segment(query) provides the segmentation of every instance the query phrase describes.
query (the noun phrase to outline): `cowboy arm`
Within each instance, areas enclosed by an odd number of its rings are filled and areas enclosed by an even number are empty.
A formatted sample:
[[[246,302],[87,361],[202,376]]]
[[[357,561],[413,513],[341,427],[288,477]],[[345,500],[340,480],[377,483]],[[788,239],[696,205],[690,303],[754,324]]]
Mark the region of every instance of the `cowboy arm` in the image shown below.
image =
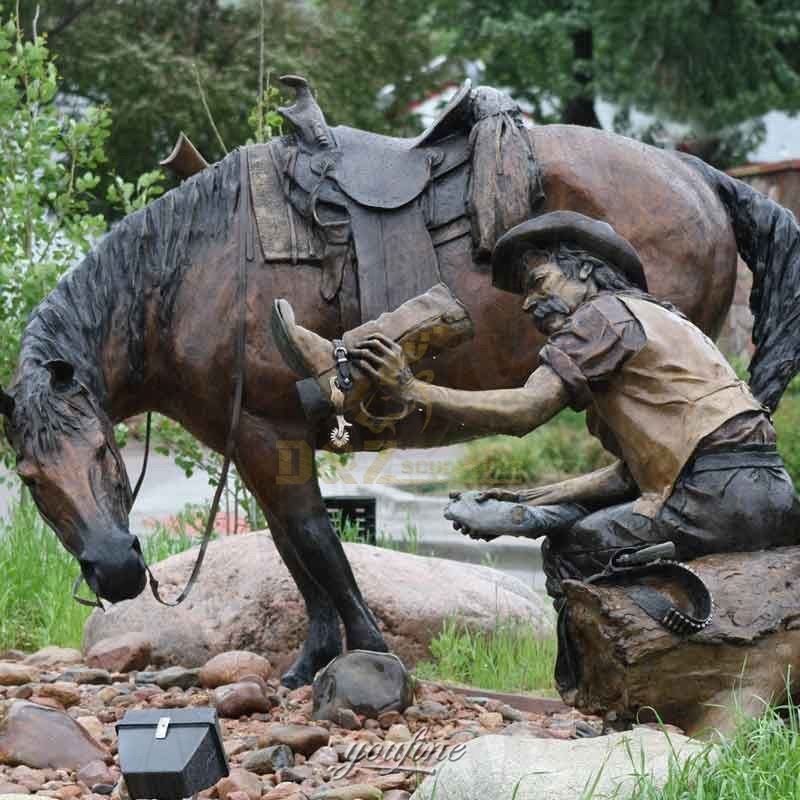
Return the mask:
[[[567,502],[573,502],[589,505],[597,503],[604,504],[623,502],[634,499],[639,493],[638,487],[625,464],[620,460],[608,466],[584,475],[547,485],[520,491],[518,495],[518,501],[533,506],[550,505]]]
[[[523,436],[546,422],[567,406],[568,400],[563,383],[550,368],[543,366],[537,369],[523,388],[479,391],[458,390],[427,383],[412,377],[401,391],[400,397],[418,407],[430,408],[433,414],[447,417],[477,433]]]
[[[405,360],[401,346],[377,333],[350,351],[363,371],[396,398],[417,407],[429,408],[433,414],[446,416],[477,434],[505,434],[522,436],[546,422],[568,405],[568,396],[562,381],[549,367],[543,366],[537,369],[522,388],[479,391],[467,391],[448,388],[420,381],[413,376]]]

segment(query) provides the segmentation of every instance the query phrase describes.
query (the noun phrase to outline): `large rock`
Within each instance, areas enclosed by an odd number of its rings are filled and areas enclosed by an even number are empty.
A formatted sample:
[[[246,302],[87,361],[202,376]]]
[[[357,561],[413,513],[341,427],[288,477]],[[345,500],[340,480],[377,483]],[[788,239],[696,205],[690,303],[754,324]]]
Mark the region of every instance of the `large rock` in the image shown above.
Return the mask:
[[[84,728],[63,712],[24,701],[18,700],[10,702],[0,702],[0,764],[23,765],[37,769],[49,768],[78,770],[94,761],[105,759],[108,755],[104,748],[91,738]]]
[[[638,773],[644,756],[645,771],[651,774],[656,784],[664,785],[670,760],[675,757],[680,764],[689,756],[700,751],[702,745],[679,734],[666,735],[660,731],[640,726],[629,732],[589,739],[563,740],[500,736],[484,736],[462,745],[463,751],[459,758],[454,750],[449,760],[436,765],[436,774],[427,778],[412,796],[412,800],[540,800],[575,800],[583,795],[585,788],[597,780],[593,797],[628,797],[635,783],[634,773]]]
[[[634,604],[623,588],[567,581],[564,586],[570,613],[569,629],[583,665],[578,688],[563,697],[587,713],[614,713],[618,718],[641,719],[652,708],[663,722],[674,724],[691,735],[713,730],[732,731],[741,712],[759,716],[768,697],[780,701],[786,693],[787,668],[792,676],[794,693],[800,668],[800,546],[748,553],[716,554],[692,561],[692,567],[710,589],[714,600],[714,619],[701,633],[685,638],[673,635]],[[658,584],[666,592],[677,590],[661,579]]]
[[[374,719],[386,711],[403,711],[413,703],[413,682],[402,662],[394,654],[355,650],[337,657],[317,673],[313,682],[313,715],[315,719],[337,721],[340,709],[347,709]]]
[[[102,639],[129,631],[143,631],[153,644],[151,660],[156,665],[202,666],[214,655],[230,650],[247,650],[262,654],[281,672],[294,660],[306,636],[306,608],[268,533],[257,533],[222,539],[210,544],[201,578],[186,602],[177,608],[160,607],[147,591],[135,600],[115,604],[104,613],[94,612],[85,627],[83,647],[86,652]],[[529,622],[543,634],[552,631],[552,614],[548,601],[514,577],[487,567],[407,554],[360,544],[343,545],[365,598],[377,617],[390,648],[410,667],[420,658],[430,658],[429,642],[440,630],[445,619],[456,614],[475,627],[491,630],[498,617],[510,616]],[[154,568],[164,594],[178,594],[191,570],[197,551],[193,549],[167,559]]]

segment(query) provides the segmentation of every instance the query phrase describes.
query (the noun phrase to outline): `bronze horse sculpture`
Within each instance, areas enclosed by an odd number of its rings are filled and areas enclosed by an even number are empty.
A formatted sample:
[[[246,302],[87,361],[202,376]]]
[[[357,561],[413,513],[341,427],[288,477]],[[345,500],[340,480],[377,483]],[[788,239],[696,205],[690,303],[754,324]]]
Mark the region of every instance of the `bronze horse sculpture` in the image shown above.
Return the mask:
[[[144,411],[156,411],[178,421],[208,447],[221,452],[229,429],[236,333],[238,272],[243,240],[249,255],[246,265],[246,340],[243,407],[235,439],[235,465],[265,512],[275,543],[306,602],[309,624],[305,646],[282,680],[293,687],[310,681],[315,671],[341,651],[340,617],[349,648],[386,650],[382,635],[359,590],[326,511],[311,464],[314,450],[327,445],[327,429],[310,423],[299,408],[294,375],[283,362],[270,333],[269,316],[274,298],[289,298],[300,322],[332,340],[349,327],[340,303],[322,292],[325,275],[318,258],[266,259],[253,234],[236,226],[240,211],[251,227],[255,216],[243,163],[254,147],[231,154],[117,224],[35,309],[24,333],[16,377],[0,398],[6,433],[17,455],[17,472],[66,549],[79,561],[84,578],[98,595],[114,602],[137,596],[147,583],[138,541],[129,531],[130,485],[113,436],[112,424]],[[739,251],[754,271],[753,307],[756,319],[752,383],[760,399],[773,407],[797,367],[799,340],[793,296],[800,281],[800,234],[791,213],[709,166],[616,135],[586,128],[551,124],[527,131],[537,163],[544,196],[535,213],[567,208],[607,221],[634,244],[642,259],[652,293],[673,302],[710,336],[718,333],[732,299]],[[437,383],[468,389],[519,386],[534,369],[542,339],[524,319],[517,297],[492,289],[487,257],[475,251],[469,227],[435,246],[437,273],[469,310],[475,325],[474,339],[419,366],[435,371]],[[419,410],[383,430],[355,425],[353,449],[443,445],[481,435]],[[276,208],[288,203],[282,191],[273,189],[268,201]],[[287,455],[304,463],[287,475]],[[297,232],[274,229],[276,239]]]

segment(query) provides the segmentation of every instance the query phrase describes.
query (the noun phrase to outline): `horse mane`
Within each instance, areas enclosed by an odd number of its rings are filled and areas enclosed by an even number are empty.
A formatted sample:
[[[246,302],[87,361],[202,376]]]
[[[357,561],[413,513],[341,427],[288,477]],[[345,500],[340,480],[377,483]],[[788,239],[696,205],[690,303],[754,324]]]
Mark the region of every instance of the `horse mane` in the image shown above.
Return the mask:
[[[15,427],[23,426],[47,447],[55,434],[73,429],[75,405],[49,390],[49,372],[40,368],[50,360],[64,360],[73,365],[77,379],[92,392],[102,407],[108,396],[99,359],[104,342],[110,334],[112,324],[124,319],[131,379],[139,383],[145,376],[145,329],[148,298],[158,296],[157,322],[161,336],[170,331],[175,301],[184,276],[199,252],[215,242],[226,242],[233,224],[240,186],[240,162],[238,150],[115,224],[88,254],[59,280],[54,290],[33,310],[23,335],[18,369],[13,388],[16,404]]]

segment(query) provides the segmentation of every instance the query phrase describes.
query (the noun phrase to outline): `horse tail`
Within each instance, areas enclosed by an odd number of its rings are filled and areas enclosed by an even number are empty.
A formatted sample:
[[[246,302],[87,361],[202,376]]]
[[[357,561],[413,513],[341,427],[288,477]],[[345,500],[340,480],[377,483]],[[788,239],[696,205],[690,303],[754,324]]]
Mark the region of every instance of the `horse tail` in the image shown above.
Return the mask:
[[[793,213],[750,186],[712,167],[694,156],[679,154],[684,161],[701,174],[723,203],[731,221],[739,253],[754,275],[749,301],[750,308],[754,316],[753,340],[755,351],[749,366],[751,388],[755,396],[771,410],[775,410],[789,382],[800,369],[800,227]]]

